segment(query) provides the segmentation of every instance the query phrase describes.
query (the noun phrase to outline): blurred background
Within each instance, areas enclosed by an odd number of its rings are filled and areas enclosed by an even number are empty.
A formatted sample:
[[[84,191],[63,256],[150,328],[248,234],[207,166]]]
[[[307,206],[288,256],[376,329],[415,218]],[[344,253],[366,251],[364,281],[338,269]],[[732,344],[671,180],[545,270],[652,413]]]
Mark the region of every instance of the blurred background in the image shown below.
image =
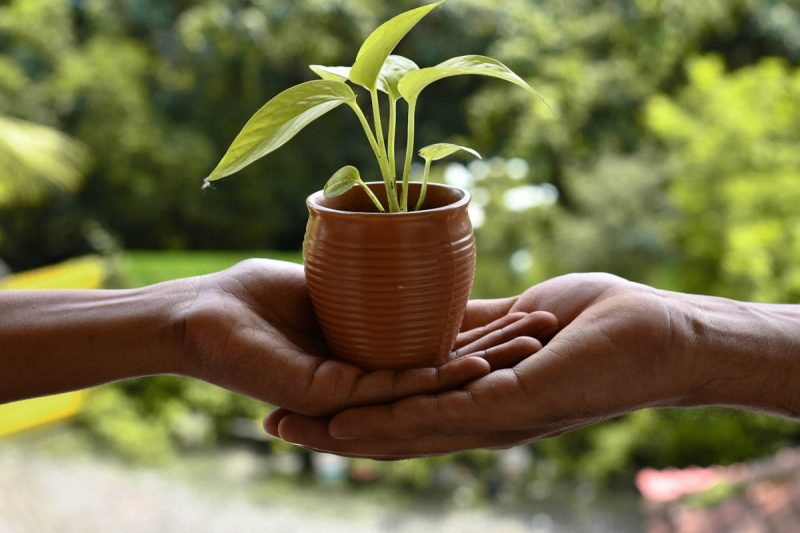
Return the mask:
[[[459,54],[487,54],[503,61],[545,95],[553,111],[507,83],[469,77],[434,84],[419,101],[418,145],[449,140],[475,147],[486,160],[434,166],[435,179],[469,187],[480,256],[473,297],[512,295],[543,279],[573,271],[605,271],[663,288],[766,302],[798,302],[800,285],[800,1],[791,0],[452,0],[423,20],[397,50],[424,67]],[[314,78],[307,64],[350,65],[364,37],[380,23],[419,2],[355,0],[0,0],[0,278],[3,288],[129,287],[218,270],[249,256],[273,257],[297,262],[307,216],[303,200],[343,164],[358,163],[367,178],[377,172],[357,121],[342,108],[317,122],[281,150],[207,191],[200,190],[206,176],[249,116],[271,97],[291,85]],[[779,458],[800,441],[800,426],[784,420],[725,410],[641,411],[586,430],[503,452],[480,451],[397,463],[351,461],[307,452],[267,438],[258,425],[268,406],[189,379],[158,377],[119,383],[84,393],[3,406],[0,423],[0,531],[103,530],[313,530],[493,531],[635,531],[704,519],[752,496],[765,481],[793,502]],[[653,475],[677,490],[666,497],[647,490]],[[730,481],[745,468],[761,473]],[[694,471],[706,482],[686,481]]]

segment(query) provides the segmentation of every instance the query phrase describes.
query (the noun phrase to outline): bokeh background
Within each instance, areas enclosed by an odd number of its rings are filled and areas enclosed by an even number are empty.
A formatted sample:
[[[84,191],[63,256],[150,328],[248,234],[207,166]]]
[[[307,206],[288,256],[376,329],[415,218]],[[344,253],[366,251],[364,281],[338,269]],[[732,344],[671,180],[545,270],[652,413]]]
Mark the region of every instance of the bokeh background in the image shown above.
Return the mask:
[[[419,102],[418,145],[449,140],[477,148],[486,160],[434,166],[435,179],[469,187],[480,257],[473,297],[506,297],[550,277],[574,271],[605,271],[663,288],[766,302],[798,302],[800,285],[800,2],[791,0],[452,0],[426,18],[397,49],[423,66],[472,52],[498,57],[546,96],[552,111],[511,85],[490,79],[458,78],[432,85]],[[357,163],[367,178],[378,172],[356,119],[339,109],[311,126],[284,148],[205,192],[200,185],[247,118],[269,98],[289,86],[313,78],[307,64],[350,65],[364,37],[381,22],[419,2],[358,0],[0,0],[0,271],[4,287],[129,287],[222,269],[249,255],[297,261],[307,217],[303,200],[343,164]],[[258,425],[268,406],[189,379],[157,377],[105,386],[80,397],[64,423],[23,430],[19,420],[0,441],[0,482],[16,488],[19,497],[0,501],[0,531],[15,511],[32,531],[44,524],[36,494],[89,495],[79,507],[63,501],[52,514],[69,525],[69,509],[82,511],[85,531],[152,520],[151,527],[252,530],[283,524],[284,530],[380,528],[466,531],[485,523],[514,529],[639,530],[650,517],[633,482],[639,469],[733,464],[769,456],[800,441],[797,423],[720,409],[642,411],[588,429],[504,452],[481,451],[398,463],[341,460],[317,455],[265,438]],[[197,514],[203,504],[222,513]]]

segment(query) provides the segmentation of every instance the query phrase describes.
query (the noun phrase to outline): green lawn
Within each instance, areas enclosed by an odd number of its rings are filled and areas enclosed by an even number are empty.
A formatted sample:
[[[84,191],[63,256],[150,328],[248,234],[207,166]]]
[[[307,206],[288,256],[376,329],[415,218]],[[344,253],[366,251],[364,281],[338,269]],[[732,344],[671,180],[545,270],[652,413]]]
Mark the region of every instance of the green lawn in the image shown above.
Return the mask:
[[[301,252],[249,251],[127,251],[122,258],[121,270],[126,282],[130,286],[143,286],[171,279],[206,274],[225,269],[242,260],[254,257],[276,259],[298,263],[302,262]]]

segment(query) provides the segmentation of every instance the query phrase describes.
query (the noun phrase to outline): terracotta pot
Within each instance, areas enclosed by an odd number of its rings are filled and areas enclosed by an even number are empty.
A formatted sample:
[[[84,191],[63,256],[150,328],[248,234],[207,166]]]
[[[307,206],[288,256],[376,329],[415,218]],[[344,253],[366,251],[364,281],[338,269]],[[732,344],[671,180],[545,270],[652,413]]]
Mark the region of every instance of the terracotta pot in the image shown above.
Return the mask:
[[[471,288],[475,268],[476,248],[467,209],[470,198],[468,191],[445,185],[429,184],[424,210],[407,213],[378,213],[362,189],[354,188],[340,197],[326,199],[320,190],[307,198],[309,216],[303,249],[306,279],[314,307],[329,346],[336,357],[368,369],[387,368],[396,369],[438,365],[447,361],[461,322]],[[368,185],[386,207],[384,183],[373,182]],[[415,206],[421,184],[411,182],[409,190],[409,205]]]

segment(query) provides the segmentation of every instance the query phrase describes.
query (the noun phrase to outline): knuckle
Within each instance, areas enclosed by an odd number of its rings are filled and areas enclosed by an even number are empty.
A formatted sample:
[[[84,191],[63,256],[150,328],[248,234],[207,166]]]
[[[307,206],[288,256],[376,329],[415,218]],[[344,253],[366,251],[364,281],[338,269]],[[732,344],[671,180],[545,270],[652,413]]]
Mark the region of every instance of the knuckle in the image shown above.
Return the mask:
[[[314,366],[310,373],[299,402],[304,414],[311,416],[319,416],[330,413],[343,405],[352,393],[356,380],[353,376],[349,376],[344,367],[336,361],[330,360],[323,360]]]

